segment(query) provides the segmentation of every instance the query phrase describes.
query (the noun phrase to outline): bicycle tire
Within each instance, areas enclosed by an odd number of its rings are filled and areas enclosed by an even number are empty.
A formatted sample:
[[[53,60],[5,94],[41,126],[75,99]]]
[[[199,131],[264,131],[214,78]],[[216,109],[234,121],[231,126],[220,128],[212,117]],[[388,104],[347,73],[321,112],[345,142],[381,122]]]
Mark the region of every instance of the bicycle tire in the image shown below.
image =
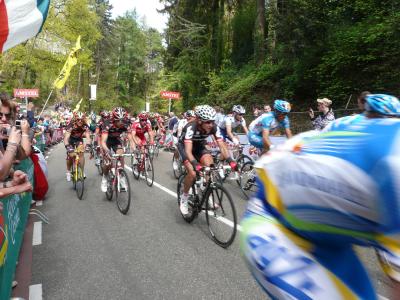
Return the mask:
[[[131,191],[129,179],[127,174],[125,170],[121,169],[120,168],[119,173],[120,178],[124,176],[126,183],[126,191],[121,192],[117,185],[116,192],[116,202],[118,209],[122,214],[126,215],[128,212],[130,208],[131,200]],[[122,200],[121,202],[121,195],[123,195],[125,194],[127,195],[127,199],[125,204],[124,205]],[[117,182],[118,186],[119,182]]]
[[[250,188],[246,187],[246,186],[251,175],[254,171],[254,164],[253,160],[248,162],[244,163],[240,170],[239,180],[238,178],[240,188],[246,200],[250,199],[251,194],[255,192],[256,186],[254,182]]]
[[[220,184],[214,184],[209,186],[204,196],[206,207],[206,219],[209,231],[214,242],[221,247],[226,248],[232,244],[235,238],[237,230],[237,219],[236,210],[230,193]],[[213,208],[210,205],[209,200],[211,196]],[[222,231],[226,234],[226,238],[222,238]],[[217,225],[222,228],[221,230],[217,229]],[[227,216],[228,210],[230,214]],[[221,215],[217,215],[219,211]]]
[[[76,186],[75,173],[75,162],[74,160],[72,165],[71,172],[71,180],[73,187],[74,190],[76,190]]]
[[[83,199],[84,189],[84,177],[83,172],[80,166],[78,166],[77,173],[78,174],[77,179],[75,184],[76,188],[76,193],[79,200],[81,200]]]
[[[112,177],[111,172],[111,170],[110,170],[107,176],[107,190],[105,194],[106,194],[106,199],[109,201],[111,201],[113,196],[114,186]]]
[[[172,167],[174,176],[176,179],[180,179],[179,178],[182,174],[182,166],[181,166],[182,164],[179,158],[177,160],[174,154],[173,156],[172,161]],[[175,171],[174,166],[175,161],[177,163],[178,167]]]
[[[145,159],[144,166],[144,170],[143,170],[146,183],[149,187],[152,187],[154,182],[154,168],[152,160],[148,157],[149,158]]]
[[[193,197],[192,198],[189,202],[189,214],[184,216],[181,212],[180,207],[180,201],[181,195],[183,192],[184,181],[186,174],[182,174],[179,178],[178,180],[177,187],[177,195],[178,209],[181,214],[182,218],[188,223],[190,223],[195,219],[198,214],[198,210],[196,204],[194,200],[198,198],[195,197],[199,197],[196,194],[191,196]],[[192,188],[192,192],[195,188],[193,184]]]
[[[95,163],[97,159],[100,159],[100,161],[99,165],[96,166],[99,174],[101,177],[103,174],[103,160],[100,156],[96,154],[95,159]]]
[[[139,167],[139,163],[140,163],[138,160],[136,164],[134,164],[134,161],[135,157],[133,156],[131,156],[131,166],[133,177],[137,180],[139,180],[140,174]]]

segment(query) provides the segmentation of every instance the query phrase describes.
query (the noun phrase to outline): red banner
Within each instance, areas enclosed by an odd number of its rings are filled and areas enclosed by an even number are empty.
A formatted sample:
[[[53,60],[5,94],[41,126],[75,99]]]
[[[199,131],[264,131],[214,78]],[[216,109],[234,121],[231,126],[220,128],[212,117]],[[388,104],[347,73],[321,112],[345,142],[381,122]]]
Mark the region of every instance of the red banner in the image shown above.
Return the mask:
[[[39,89],[14,89],[14,97],[17,98],[26,98],[24,97],[33,98],[38,98],[39,96]]]
[[[162,98],[169,99],[180,99],[180,93],[178,92],[166,91],[162,91],[160,94]]]

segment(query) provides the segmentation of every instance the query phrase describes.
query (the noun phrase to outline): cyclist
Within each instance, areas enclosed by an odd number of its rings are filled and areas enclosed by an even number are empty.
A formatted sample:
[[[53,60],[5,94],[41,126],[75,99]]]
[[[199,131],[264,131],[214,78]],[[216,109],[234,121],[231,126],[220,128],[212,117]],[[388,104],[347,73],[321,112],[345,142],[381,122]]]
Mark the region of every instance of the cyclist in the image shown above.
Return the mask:
[[[174,156],[176,160],[173,163],[173,167],[176,171],[179,167],[176,161],[179,157],[179,152],[177,148],[180,137],[182,133],[183,129],[186,125],[187,124],[192,122],[195,121],[196,116],[194,111],[192,110],[188,110],[188,111],[184,113],[184,116],[186,117],[183,118],[178,122],[176,136],[178,142],[176,144],[176,148],[174,152]]]
[[[265,113],[256,119],[250,124],[248,136],[250,144],[257,148],[262,149],[266,152],[272,147],[272,144],[269,137],[272,132],[279,128],[285,129],[286,138],[292,138],[292,133],[290,127],[290,122],[288,116],[287,116],[291,109],[289,102],[282,100],[275,100],[274,105],[274,112]]]
[[[97,126],[97,117],[95,113],[93,111],[90,115],[90,121],[89,128],[90,132],[94,134],[96,130]]]
[[[101,131],[105,123],[106,122],[107,122],[110,116],[110,113],[106,110],[102,110],[100,113],[100,119],[97,123],[96,125],[95,136],[94,146],[96,147],[96,151],[100,151],[98,153],[100,156],[102,152],[102,148],[100,146],[101,135]],[[96,166],[99,166],[101,161],[100,157],[98,157],[95,162]]]
[[[151,124],[148,118],[148,116],[146,112],[141,112],[138,116],[139,121],[134,123],[133,124],[131,129],[132,133],[132,136],[134,141],[137,146],[141,147],[147,144],[146,138],[145,134],[147,133],[149,135],[149,139],[150,145],[154,145],[154,132],[153,132]]]
[[[67,151],[67,159],[66,157],[67,170],[66,177],[67,181],[71,181],[71,169],[73,162],[73,158],[72,154],[77,146],[82,145],[86,148],[83,140],[84,136],[86,139],[86,145],[90,145],[91,141],[90,137],[90,133],[86,121],[86,117],[84,113],[80,112],[74,112],[71,122],[67,125],[64,137],[64,144]],[[79,153],[79,162],[82,169],[84,170],[85,161],[84,157],[84,153]]]
[[[397,287],[397,294],[400,290],[400,195],[399,191],[400,149],[400,103],[397,98],[389,95],[372,94],[365,97],[365,118],[355,123],[343,122],[327,133],[313,133],[311,138],[305,135],[288,140],[285,145],[263,157],[257,164],[259,190],[250,201],[242,223],[243,231],[241,247],[248,265],[258,282],[273,299],[377,299],[376,293],[363,266],[353,249],[354,245],[373,247],[379,252],[383,269]]]
[[[239,105],[234,105],[232,111],[232,115],[228,115],[224,117],[221,119],[220,123],[217,123],[220,129],[222,135],[225,141],[229,140],[230,141],[236,145],[239,145],[240,143],[239,139],[234,135],[233,130],[241,126],[246,135],[248,134],[248,130],[246,124],[246,122],[243,116],[246,112],[243,106]]]
[[[134,142],[131,131],[131,124],[127,113],[125,109],[121,107],[118,107],[113,110],[109,120],[104,123],[102,127],[101,144],[105,158],[108,162],[111,158],[110,154],[112,149],[116,154],[124,154],[123,146],[123,142],[120,136],[124,133],[127,133],[127,137],[130,143],[132,152],[134,148]],[[103,176],[101,184],[101,188],[102,192],[107,192],[107,176],[110,169],[110,164],[106,163],[103,168]]]
[[[218,127],[215,123],[215,117],[216,113],[215,109],[208,105],[199,105],[195,109],[196,120],[187,124],[184,128],[180,137],[178,145],[178,150],[184,163],[187,173],[184,183],[183,193],[181,197],[180,209],[183,215],[188,215],[188,193],[196,177],[196,171],[200,170],[202,166],[209,166],[213,164],[213,158],[209,150],[206,149],[206,141],[209,136],[211,136],[216,139],[217,144],[221,151],[222,156],[230,163],[232,169],[236,169],[236,162],[234,162],[230,156],[225,143],[224,143]]]

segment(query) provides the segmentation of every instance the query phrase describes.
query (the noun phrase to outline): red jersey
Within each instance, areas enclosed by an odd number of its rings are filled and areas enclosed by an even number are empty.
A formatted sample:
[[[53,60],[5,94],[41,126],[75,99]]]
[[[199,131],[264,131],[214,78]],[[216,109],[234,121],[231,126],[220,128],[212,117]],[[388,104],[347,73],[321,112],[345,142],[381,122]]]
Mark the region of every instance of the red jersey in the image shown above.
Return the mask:
[[[151,131],[152,130],[150,121],[149,123],[148,121],[144,127],[139,123],[141,122],[135,122],[132,126],[132,132],[143,141],[145,140],[145,133],[147,133]]]

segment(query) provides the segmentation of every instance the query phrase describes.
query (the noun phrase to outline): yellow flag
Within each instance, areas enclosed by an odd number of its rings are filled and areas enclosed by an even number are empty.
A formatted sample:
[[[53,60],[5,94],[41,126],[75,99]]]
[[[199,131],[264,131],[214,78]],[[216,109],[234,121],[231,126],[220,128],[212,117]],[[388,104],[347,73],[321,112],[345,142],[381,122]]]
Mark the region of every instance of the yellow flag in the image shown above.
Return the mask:
[[[71,71],[72,67],[76,65],[77,63],[77,53],[81,48],[80,42],[81,36],[78,36],[78,38],[75,46],[71,51],[65,63],[63,68],[60,73],[58,77],[55,81],[54,83],[54,87],[58,89],[62,89],[67,81]]]
[[[83,97],[77,104],[74,110],[72,111],[74,112],[78,112],[80,110],[80,106],[83,100]]]

